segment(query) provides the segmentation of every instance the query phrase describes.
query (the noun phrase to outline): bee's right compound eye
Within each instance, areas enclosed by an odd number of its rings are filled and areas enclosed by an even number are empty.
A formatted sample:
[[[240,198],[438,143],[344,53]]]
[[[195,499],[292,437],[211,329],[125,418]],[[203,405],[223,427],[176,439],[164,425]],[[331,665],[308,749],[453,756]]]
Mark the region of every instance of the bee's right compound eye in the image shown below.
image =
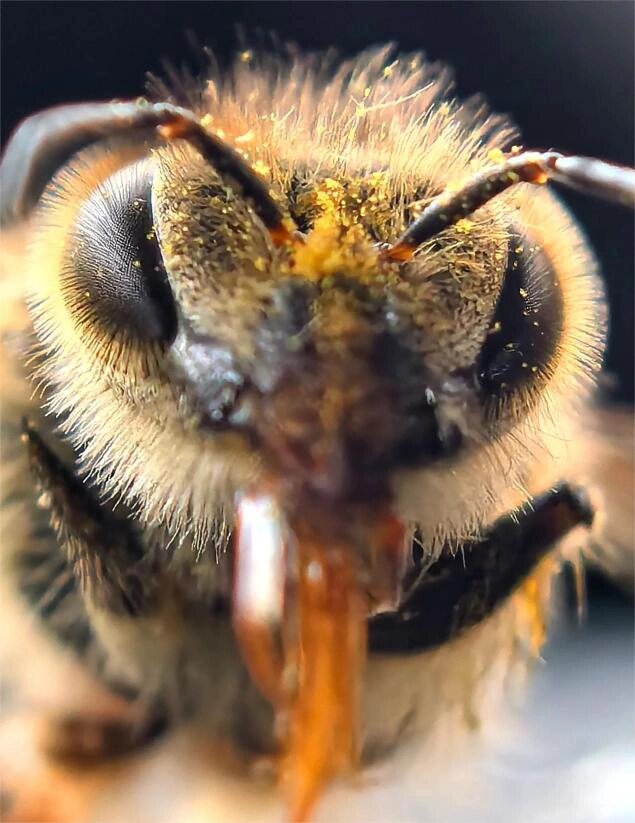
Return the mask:
[[[131,342],[156,343],[167,346],[174,340],[177,328],[176,310],[153,224],[151,199],[152,167],[150,162],[141,160],[116,171],[95,187],[80,206],[68,235],[60,273],[60,290],[65,303],[76,322],[88,325],[103,332],[105,341],[123,337]]]

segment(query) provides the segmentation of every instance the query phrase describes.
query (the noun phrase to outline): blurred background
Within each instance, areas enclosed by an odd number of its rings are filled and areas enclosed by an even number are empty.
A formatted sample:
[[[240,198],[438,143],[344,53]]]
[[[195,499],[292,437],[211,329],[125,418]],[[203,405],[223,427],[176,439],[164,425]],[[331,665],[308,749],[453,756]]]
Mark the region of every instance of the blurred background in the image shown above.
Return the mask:
[[[162,59],[196,68],[196,55],[187,38],[188,30],[222,60],[229,60],[240,42],[236,30],[272,32],[309,50],[335,47],[344,55],[391,40],[403,51],[423,50],[430,60],[446,62],[454,68],[458,97],[483,93],[494,110],[510,114],[522,133],[524,146],[602,157],[628,166],[634,164],[634,3],[628,2],[71,2],[6,2],[2,4],[1,136],[3,144],[19,121],[36,110],[62,102],[133,97],[143,92],[146,71],[162,74]],[[625,775],[633,772],[633,615],[631,599],[602,578],[591,577],[589,617],[582,630],[566,620],[545,653],[548,666],[541,667],[522,721],[527,731],[523,753],[504,751],[498,760],[483,759],[481,771],[498,789],[493,793],[502,810],[513,802],[521,820],[635,820]],[[629,210],[560,191],[578,217],[598,255],[608,290],[612,321],[607,362],[606,395],[615,400],[632,404],[634,367],[633,216]],[[464,819],[466,807],[449,816],[432,806],[426,810],[438,819]],[[519,768],[528,781],[519,786]],[[480,820],[491,819],[492,805]]]

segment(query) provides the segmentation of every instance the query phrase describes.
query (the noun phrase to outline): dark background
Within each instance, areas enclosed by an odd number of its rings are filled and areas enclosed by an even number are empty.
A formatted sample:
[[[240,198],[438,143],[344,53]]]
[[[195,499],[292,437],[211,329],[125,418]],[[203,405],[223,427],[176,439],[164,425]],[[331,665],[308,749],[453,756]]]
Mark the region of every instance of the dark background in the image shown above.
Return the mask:
[[[196,62],[184,33],[189,29],[224,59],[237,47],[236,27],[240,24],[248,34],[260,28],[312,50],[335,46],[345,55],[379,42],[394,41],[404,50],[424,50],[429,58],[453,65],[460,97],[483,91],[494,109],[511,114],[522,130],[524,145],[597,156],[633,165],[634,78],[634,5],[630,2],[320,2],[6,2],[2,3],[2,142],[22,117],[51,104],[90,99],[137,96],[143,89],[146,70],[161,72],[161,60]],[[608,286],[613,317],[607,366],[617,377],[611,395],[624,400],[633,400],[633,217],[627,210],[575,195],[566,194],[599,256]]]

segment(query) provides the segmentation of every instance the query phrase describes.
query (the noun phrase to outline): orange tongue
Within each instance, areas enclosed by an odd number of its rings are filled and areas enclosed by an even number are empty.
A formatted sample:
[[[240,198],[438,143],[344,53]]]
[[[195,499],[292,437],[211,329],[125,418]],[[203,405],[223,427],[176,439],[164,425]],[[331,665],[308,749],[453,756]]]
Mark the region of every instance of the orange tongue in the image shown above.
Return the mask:
[[[352,540],[319,537],[303,520],[288,523],[272,497],[265,495],[239,499],[235,560],[233,618],[235,632],[243,657],[255,683],[274,706],[282,739],[281,777],[289,799],[290,816],[293,823],[306,820],[328,780],[355,769],[358,757],[359,700],[366,647],[366,619],[372,609],[397,601],[405,541],[403,526],[386,510],[367,515],[358,529],[347,523]],[[370,564],[364,586],[360,578],[360,544],[367,546]]]
[[[357,763],[358,751],[357,730],[362,667],[365,653],[367,603],[359,588],[351,552],[344,546],[329,546],[327,550],[309,537],[298,535],[299,548],[298,613],[297,642],[287,653],[287,659],[297,670],[297,688],[289,710],[290,727],[282,776],[289,797],[291,821],[298,823],[306,819],[327,781],[333,776],[352,771]]]

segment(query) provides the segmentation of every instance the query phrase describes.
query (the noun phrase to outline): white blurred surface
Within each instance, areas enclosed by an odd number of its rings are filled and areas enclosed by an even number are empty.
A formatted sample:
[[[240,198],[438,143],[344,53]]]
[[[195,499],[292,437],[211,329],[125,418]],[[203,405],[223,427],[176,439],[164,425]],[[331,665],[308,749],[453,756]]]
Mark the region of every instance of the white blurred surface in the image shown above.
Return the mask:
[[[534,672],[525,695],[517,697],[499,721],[474,734],[460,755],[435,748],[432,755],[405,748],[385,765],[360,777],[354,785],[342,783],[330,788],[314,813],[313,823],[499,823],[630,823],[635,820],[634,669],[632,606],[614,594],[592,604],[590,617],[583,627],[560,628]],[[44,763],[34,747],[34,726],[17,718],[4,726],[0,741],[3,785],[31,796],[29,816],[13,819],[83,823],[284,823],[284,805],[272,789],[211,771],[209,750],[203,758],[181,733],[168,737],[142,753],[100,769],[64,770]]]

